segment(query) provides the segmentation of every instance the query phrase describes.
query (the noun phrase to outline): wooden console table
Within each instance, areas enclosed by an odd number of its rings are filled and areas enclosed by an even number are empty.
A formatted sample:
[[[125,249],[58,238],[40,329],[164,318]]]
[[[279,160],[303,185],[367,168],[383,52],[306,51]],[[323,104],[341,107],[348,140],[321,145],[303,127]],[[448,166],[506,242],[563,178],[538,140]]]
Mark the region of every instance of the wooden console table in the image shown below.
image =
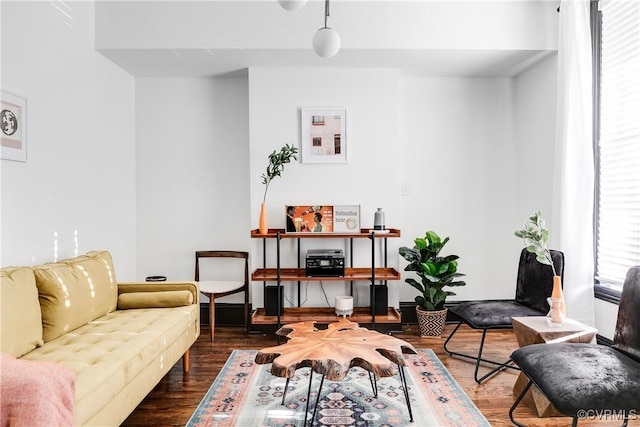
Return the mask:
[[[517,340],[520,347],[533,344],[544,343],[568,342],[585,343],[595,342],[595,337],[597,333],[597,329],[573,320],[567,319],[562,327],[551,327],[546,322],[546,316],[533,316],[529,317],[516,317],[512,318],[512,322]],[[539,417],[564,416],[559,413],[540,391],[533,385],[522,400],[535,410]],[[518,396],[529,381],[526,375],[521,372],[519,375],[513,388],[513,392],[514,396]]]
[[[315,320],[284,325],[275,334],[289,338],[287,343],[263,349],[257,353],[255,360],[258,364],[272,363],[270,371],[275,376],[287,378],[283,400],[284,405],[290,377],[294,376],[297,369],[310,366],[311,370],[305,413],[307,415],[311,391],[311,387],[314,371],[322,376],[313,412],[312,421],[315,415],[325,377],[332,381],[343,380],[351,367],[359,367],[369,372],[374,394],[377,396],[377,377],[390,377],[395,375],[396,367],[402,383],[410,419],[413,419],[404,370],[405,363],[403,354],[416,354],[414,346],[400,339],[361,327],[356,323],[343,318],[339,321],[329,324],[327,330],[318,330],[315,326]]]

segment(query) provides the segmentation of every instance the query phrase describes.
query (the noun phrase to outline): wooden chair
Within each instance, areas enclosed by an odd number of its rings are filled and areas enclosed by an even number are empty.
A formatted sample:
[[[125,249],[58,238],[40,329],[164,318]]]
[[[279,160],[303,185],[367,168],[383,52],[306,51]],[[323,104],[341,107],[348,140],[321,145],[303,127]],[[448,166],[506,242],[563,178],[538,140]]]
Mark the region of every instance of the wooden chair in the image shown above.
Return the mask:
[[[474,380],[479,383],[506,368],[519,370],[518,366],[512,366],[511,358],[503,362],[483,358],[483,352],[487,330],[495,329],[513,329],[511,317],[544,316],[549,310],[547,299],[551,294],[553,286],[553,274],[550,266],[542,264],[536,260],[536,255],[529,252],[524,248],[521,252],[516,283],[515,299],[505,300],[482,300],[463,302],[449,308],[450,312],[459,317],[460,321],[444,343],[444,349],[449,355],[467,358],[475,361]],[[463,323],[474,329],[482,330],[477,356],[454,351],[448,348],[448,344]],[[551,250],[551,254],[557,274],[563,278],[564,264],[564,254],[559,251]],[[479,379],[478,373],[481,362],[495,366]]]
[[[614,417],[623,419],[623,426],[627,425],[629,419],[636,419],[640,413],[640,316],[637,311],[640,306],[640,266],[630,268],[627,274],[620,299],[617,321],[612,346],[582,343],[534,344],[520,348],[512,353],[511,358],[521,369],[529,381],[513,404],[509,412],[510,419],[516,426],[524,426],[513,418],[513,412],[531,386],[535,385],[562,415],[573,417],[572,426],[576,426],[579,419],[601,416],[605,419]]]
[[[195,251],[195,281],[199,282],[199,286],[200,292],[209,298],[209,313],[211,333],[211,342],[214,341],[215,311],[215,299],[237,293],[244,292],[244,317],[245,329],[248,330],[249,318],[249,286],[248,263],[249,252],[240,251],[231,251],[210,250],[206,251]],[[215,258],[244,259],[244,277],[240,280],[226,280],[218,278],[211,280],[200,280],[201,258]]]

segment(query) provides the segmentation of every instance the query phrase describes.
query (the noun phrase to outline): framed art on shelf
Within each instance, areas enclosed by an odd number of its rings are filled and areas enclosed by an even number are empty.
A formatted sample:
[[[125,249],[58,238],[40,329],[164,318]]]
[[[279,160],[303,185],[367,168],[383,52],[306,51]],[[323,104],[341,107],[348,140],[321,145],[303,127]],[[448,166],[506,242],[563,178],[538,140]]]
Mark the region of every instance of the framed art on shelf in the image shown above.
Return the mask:
[[[348,163],[348,150],[346,132],[346,108],[337,107],[335,108],[301,108],[301,159],[302,163]]]
[[[20,97],[2,90],[0,93],[0,115],[2,132],[0,133],[1,159],[26,162],[27,158],[26,123],[26,99]]]
[[[286,225],[285,232],[290,233],[356,233],[360,232],[360,205],[285,205],[286,221]]]

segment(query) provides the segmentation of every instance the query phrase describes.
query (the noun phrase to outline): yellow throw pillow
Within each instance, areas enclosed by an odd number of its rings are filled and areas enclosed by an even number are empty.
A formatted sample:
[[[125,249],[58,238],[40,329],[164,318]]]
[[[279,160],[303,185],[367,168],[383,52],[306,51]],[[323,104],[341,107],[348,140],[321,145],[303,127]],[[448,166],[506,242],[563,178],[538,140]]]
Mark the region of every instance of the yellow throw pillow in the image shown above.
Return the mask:
[[[155,308],[178,307],[193,304],[193,295],[190,291],[184,290],[179,290],[175,291],[165,291],[139,292],[123,293],[118,296],[118,309]]]
[[[114,310],[117,304],[117,284],[111,256],[108,251],[94,251],[78,257],[53,263],[49,263],[34,267],[34,271],[39,294],[43,325],[43,336],[44,342],[50,341],[85,324]]]
[[[8,353],[18,358],[43,344],[43,334],[41,310],[38,298],[38,293],[33,270],[28,267],[7,267],[2,269],[0,273],[1,289],[1,305],[0,309],[1,319],[1,340],[0,349],[2,353]]]

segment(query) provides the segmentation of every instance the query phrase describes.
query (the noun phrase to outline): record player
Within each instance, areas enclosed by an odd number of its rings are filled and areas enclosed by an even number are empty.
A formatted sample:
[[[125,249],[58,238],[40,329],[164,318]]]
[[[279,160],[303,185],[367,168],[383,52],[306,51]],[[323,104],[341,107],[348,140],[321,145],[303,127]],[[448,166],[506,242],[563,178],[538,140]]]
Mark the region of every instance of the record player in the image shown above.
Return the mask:
[[[345,261],[344,254],[342,249],[308,249],[305,260],[305,270],[306,276],[315,277],[339,277],[344,276],[345,270]]]

